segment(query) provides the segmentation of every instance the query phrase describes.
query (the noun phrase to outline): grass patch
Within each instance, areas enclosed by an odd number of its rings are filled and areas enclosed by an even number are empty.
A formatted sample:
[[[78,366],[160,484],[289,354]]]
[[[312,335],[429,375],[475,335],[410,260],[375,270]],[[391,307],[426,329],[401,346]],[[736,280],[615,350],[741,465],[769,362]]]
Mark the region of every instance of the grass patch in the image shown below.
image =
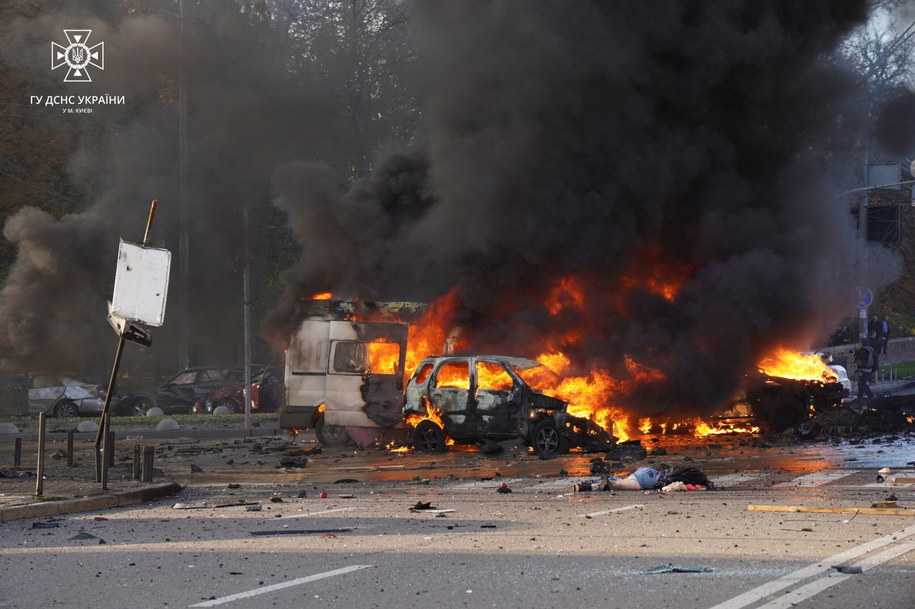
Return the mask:
[[[887,371],[895,366],[897,373],[897,378],[909,378],[915,376],[915,360],[911,360],[909,361],[903,361],[895,364],[881,365],[880,367],[881,371]]]
[[[162,419],[170,418],[176,421],[182,429],[244,429],[244,414],[218,415],[205,414],[201,415],[128,416],[111,416],[111,429],[115,431],[120,430],[154,430]],[[68,419],[47,418],[46,423],[48,433],[65,433],[75,428],[83,421],[99,422],[99,417],[80,417]],[[20,432],[32,432],[38,430],[38,418],[29,416],[9,416],[0,418],[0,422],[12,422]],[[278,427],[278,413],[251,413],[252,427]]]

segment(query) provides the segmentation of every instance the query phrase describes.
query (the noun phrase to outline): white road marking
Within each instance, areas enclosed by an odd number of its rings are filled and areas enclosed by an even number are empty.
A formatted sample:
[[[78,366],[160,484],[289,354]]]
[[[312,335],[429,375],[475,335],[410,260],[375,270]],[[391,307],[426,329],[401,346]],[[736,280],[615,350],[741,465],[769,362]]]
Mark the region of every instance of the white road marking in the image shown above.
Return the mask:
[[[354,507],[348,507],[344,508],[330,509],[321,511],[302,514],[297,514],[293,515],[283,516],[278,519],[300,518],[324,514],[331,513],[348,511],[352,511],[358,509]]]
[[[758,609],[789,609],[798,603],[846,580],[856,575],[850,574],[837,573],[826,574],[822,577],[795,590],[789,592],[765,605],[761,605]],[[861,567],[862,571],[866,571],[904,554],[915,550],[915,543],[911,541],[888,550],[876,556],[865,559],[855,565]]]
[[[839,479],[852,475],[855,471],[832,471],[830,472],[817,472],[798,477],[788,482],[776,484],[772,488],[780,489],[789,488],[809,488],[824,485]]]
[[[616,513],[633,509],[639,508],[643,508],[645,504],[634,504],[627,506],[595,512],[584,514],[580,514],[579,517],[592,517],[604,515],[612,513]]]
[[[915,525],[902,530],[855,547],[766,583],[723,602],[713,606],[709,609],[741,609],[762,600],[771,595],[813,577],[822,576],[832,571],[834,565],[842,565],[853,559],[915,534]],[[888,560],[895,556],[913,550],[913,542],[901,545],[871,559],[875,561],[886,555]],[[813,582],[797,590],[807,589],[812,590],[823,585],[817,582]],[[833,576],[837,584],[845,580]],[[870,564],[866,559],[861,564]],[[772,609],[778,605],[771,605]],[[770,604],[764,606],[770,608]]]
[[[210,600],[204,602],[191,605],[188,607],[211,607],[279,590],[323,579],[340,575],[371,567],[373,565],[355,565],[338,569],[268,586],[245,592]]]

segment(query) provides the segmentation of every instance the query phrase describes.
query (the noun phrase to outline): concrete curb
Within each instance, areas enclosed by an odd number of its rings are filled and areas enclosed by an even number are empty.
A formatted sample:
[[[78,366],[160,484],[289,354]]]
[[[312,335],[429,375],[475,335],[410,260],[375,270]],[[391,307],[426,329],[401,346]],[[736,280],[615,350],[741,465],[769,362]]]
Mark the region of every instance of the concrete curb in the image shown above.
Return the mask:
[[[56,501],[38,502],[26,505],[0,508],[0,523],[4,523],[19,519],[41,517],[50,517],[70,513],[78,513],[102,510],[152,501],[170,495],[176,494],[182,490],[181,486],[173,482],[166,482],[139,489],[123,491],[94,496]]]

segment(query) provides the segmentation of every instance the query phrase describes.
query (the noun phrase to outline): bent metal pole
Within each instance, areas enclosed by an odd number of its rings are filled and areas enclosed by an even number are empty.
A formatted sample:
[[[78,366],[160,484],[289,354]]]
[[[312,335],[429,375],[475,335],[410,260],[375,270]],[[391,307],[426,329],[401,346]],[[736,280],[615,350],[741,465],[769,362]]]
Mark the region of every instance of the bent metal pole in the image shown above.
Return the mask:
[[[116,354],[110,377],[102,411],[97,436],[95,442],[96,482],[101,483],[102,490],[107,490],[107,467],[102,468],[102,444],[108,433],[110,404],[125,343],[124,333],[120,332]],[[149,241],[152,223],[156,212],[157,200],[152,200],[144,234],[143,245],[147,246]],[[109,455],[105,454],[103,459],[108,460]]]

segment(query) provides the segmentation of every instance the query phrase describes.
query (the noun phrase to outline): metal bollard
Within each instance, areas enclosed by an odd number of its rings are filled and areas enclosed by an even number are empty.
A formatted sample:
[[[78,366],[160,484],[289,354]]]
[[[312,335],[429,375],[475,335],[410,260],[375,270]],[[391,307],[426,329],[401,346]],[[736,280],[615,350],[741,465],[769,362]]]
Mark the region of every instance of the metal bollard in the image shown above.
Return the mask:
[[[145,446],[143,453],[143,465],[142,482],[151,482],[153,474],[154,454],[155,447],[151,446]]]
[[[132,480],[141,480],[141,453],[142,449],[140,445],[136,444],[133,448],[132,476]]]
[[[67,466],[71,468],[74,464],[74,441],[75,429],[69,429],[67,436]]]
[[[35,496],[41,496],[43,493],[44,463],[45,438],[46,426],[46,413],[40,411],[39,416],[38,445],[38,450],[36,474],[37,474]]]
[[[115,435],[114,431],[109,430],[107,433],[108,437],[106,441],[106,450],[108,457],[108,464],[113,467],[115,464]]]
[[[22,439],[20,436],[15,439],[13,466],[15,467],[19,467],[21,463]]]

